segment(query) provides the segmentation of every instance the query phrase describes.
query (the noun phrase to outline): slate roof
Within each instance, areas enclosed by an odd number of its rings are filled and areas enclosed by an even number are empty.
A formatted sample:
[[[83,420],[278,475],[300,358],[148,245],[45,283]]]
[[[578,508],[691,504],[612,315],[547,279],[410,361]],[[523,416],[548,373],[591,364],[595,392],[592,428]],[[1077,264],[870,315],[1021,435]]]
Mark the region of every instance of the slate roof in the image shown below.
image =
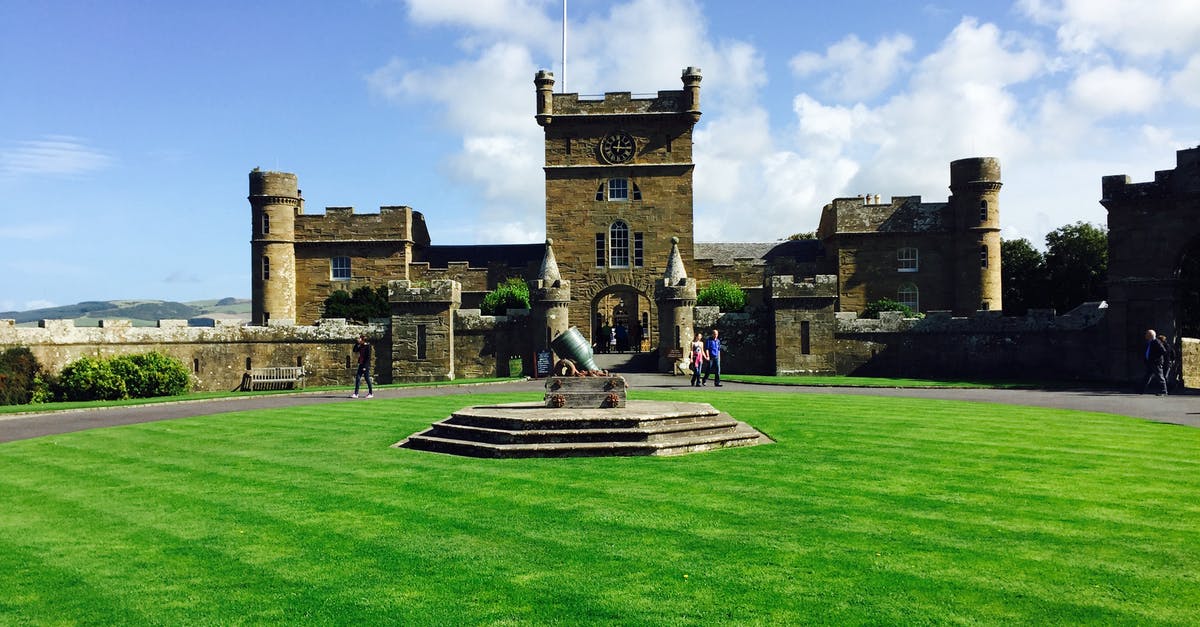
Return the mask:
[[[698,260],[711,260],[716,265],[733,265],[735,259],[753,259],[755,265],[762,265],[769,261],[779,258],[792,258],[799,262],[815,262],[821,255],[823,250],[819,240],[790,240],[779,242],[753,243],[703,243],[697,242],[694,246],[694,257]]]
[[[534,244],[490,244],[468,245],[433,245],[418,252],[416,262],[428,262],[431,268],[446,268],[449,262],[468,262],[471,268],[485,268],[494,263],[515,268],[523,268],[529,265],[540,266],[545,252],[545,246],[542,242]]]

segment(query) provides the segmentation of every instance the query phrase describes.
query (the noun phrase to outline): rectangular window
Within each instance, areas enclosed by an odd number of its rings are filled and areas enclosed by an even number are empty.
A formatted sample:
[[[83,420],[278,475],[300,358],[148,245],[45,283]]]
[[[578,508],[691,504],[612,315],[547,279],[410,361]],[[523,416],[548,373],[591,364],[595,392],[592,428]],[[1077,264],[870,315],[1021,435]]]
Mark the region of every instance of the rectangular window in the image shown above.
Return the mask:
[[[635,231],[633,245],[634,265],[637,267],[643,267],[644,263],[644,244],[643,233]]]
[[[988,268],[988,247],[984,244],[980,249],[980,268]]]
[[[261,226],[261,233],[265,235],[270,233],[270,219],[268,213],[263,213],[262,217]]]
[[[335,257],[331,259],[331,278],[334,280],[349,280],[351,277],[351,261],[349,257]]]
[[[630,247],[628,226],[623,221],[617,221],[610,227],[609,246],[609,267],[629,267],[630,263]]]
[[[980,222],[986,222],[988,218],[988,202],[985,198],[985,200],[981,200],[980,207]]]
[[[572,151],[572,141],[570,137],[564,138],[565,146],[565,154],[570,155]]]
[[[614,178],[609,180],[608,201],[627,201],[629,198],[629,183],[628,179],[622,178]]]
[[[595,237],[595,261],[596,267],[603,267],[605,264],[605,239],[603,233],[597,233]]]
[[[427,325],[423,324],[419,324],[416,329],[417,333],[416,344],[416,358],[420,360],[426,359],[427,351]]]
[[[917,272],[919,267],[918,248],[908,247],[906,248],[901,248],[897,250],[897,270],[900,272]]]
[[[801,321],[801,353],[806,355],[811,353],[810,338],[810,321]]]
[[[261,268],[262,280],[270,280],[270,265],[269,258],[264,255],[261,260]]]

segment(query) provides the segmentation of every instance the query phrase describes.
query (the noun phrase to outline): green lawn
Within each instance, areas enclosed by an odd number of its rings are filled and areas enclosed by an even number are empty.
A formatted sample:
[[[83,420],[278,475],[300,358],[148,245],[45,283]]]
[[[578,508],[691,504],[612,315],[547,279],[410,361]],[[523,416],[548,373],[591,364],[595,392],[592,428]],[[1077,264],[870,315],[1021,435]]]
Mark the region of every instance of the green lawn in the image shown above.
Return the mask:
[[[729,393],[706,399],[773,436],[778,444],[679,457],[545,460],[478,460],[387,448],[466,402],[529,400],[530,394],[385,400],[219,415],[90,431],[0,444],[0,624],[228,624],[232,623],[389,624],[781,624],[1006,623],[1197,624],[1200,612],[1200,430],[1108,415],[944,401],[815,395]],[[687,392],[634,392],[635,398],[687,399]]]

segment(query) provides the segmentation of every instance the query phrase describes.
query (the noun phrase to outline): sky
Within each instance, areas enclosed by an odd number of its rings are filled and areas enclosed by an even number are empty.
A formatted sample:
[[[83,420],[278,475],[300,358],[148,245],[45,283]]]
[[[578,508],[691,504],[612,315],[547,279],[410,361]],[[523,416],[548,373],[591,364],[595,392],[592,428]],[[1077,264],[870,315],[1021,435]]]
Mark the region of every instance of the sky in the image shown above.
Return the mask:
[[[530,243],[544,238],[542,130],[535,122],[533,76],[539,68],[556,72],[556,90],[592,94],[679,89],[682,68],[701,67],[703,116],[695,130],[695,225],[697,241],[773,241],[816,228],[822,206],[835,197],[875,194],[945,201],[951,160],[976,156],[998,157],[1002,165],[1001,220],[1005,239],[1025,238],[1042,247],[1047,231],[1080,220],[1103,225],[1107,216],[1099,202],[1101,176],[1126,173],[1137,183],[1175,166],[1175,151],[1200,145],[1200,11],[1193,0],[867,1],[569,0],[565,74],[562,59],[562,0],[133,1],[0,0],[0,311],[113,299],[195,300],[250,295],[248,172],[256,167],[297,173],[309,214],[344,205],[369,214],[383,205],[408,205],[424,214],[435,244]]]

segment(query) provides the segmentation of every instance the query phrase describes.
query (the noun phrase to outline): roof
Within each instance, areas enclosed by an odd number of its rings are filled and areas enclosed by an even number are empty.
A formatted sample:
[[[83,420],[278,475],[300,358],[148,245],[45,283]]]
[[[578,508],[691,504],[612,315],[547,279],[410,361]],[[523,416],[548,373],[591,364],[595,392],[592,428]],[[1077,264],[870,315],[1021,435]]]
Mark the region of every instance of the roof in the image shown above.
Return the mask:
[[[544,243],[535,244],[488,244],[466,245],[433,245],[418,251],[416,262],[428,262],[432,268],[445,268],[451,262],[468,262],[469,267],[485,268],[492,264],[497,264],[520,269],[531,264],[537,266],[541,264],[545,251]]]
[[[815,262],[823,251],[821,243],[817,240],[788,240],[784,241],[759,243],[694,243],[694,258],[699,259],[710,260],[716,265],[732,265],[736,259],[756,260],[756,265],[780,258],[792,258],[799,262]]]

